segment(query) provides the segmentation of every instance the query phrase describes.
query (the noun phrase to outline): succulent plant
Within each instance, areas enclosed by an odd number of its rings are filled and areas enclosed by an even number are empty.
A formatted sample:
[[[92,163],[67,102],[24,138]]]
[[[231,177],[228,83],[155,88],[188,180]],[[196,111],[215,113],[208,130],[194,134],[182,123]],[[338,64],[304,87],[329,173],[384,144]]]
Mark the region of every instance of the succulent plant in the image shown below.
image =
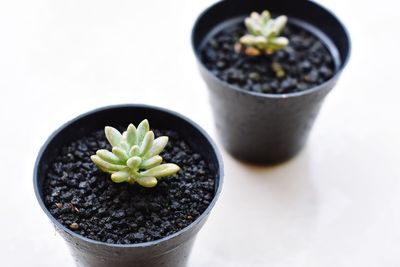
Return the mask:
[[[278,50],[285,48],[289,44],[289,40],[285,37],[279,36],[283,30],[288,20],[286,16],[282,15],[272,20],[270,13],[265,9],[261,14],[254,12],[251,13],[250,17],[247,17],[244,22],[248,32],[249,33],[241,37],[239,41],[240,45],[245,46],[244,52],[250,56],[256,56],[264,54],[271,54]]]
[[[143,120],[136,129],[133,123],[129,125],[126,131],[121,134],[117,129],[109,126],[105,127],[105,135],[112,147],[112,151],[101,149],[96,152],[96,155],[91,155],[91,160],[103,171],[111,174],[112,181],[118,183],[127,182],[132,184],[137,183],[142,186],[147,187],[154,187],[157,183],[157,179],[175,174],[180,170],[179,166],[171,163],[161,164],[163,160],[159,155],[163,150],[170,139],[166,136],[162,136],[155,139],[153,131],[150,131],[148,120]]]

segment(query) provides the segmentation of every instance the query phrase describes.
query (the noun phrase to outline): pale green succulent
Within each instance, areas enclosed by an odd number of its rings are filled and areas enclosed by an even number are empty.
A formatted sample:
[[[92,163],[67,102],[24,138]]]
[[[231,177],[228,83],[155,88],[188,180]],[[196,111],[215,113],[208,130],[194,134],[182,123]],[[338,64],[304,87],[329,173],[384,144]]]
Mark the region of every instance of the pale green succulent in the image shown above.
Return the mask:
[[[270,13],[266,10],[260,14],[256,12],[252,12],[250,16],[245,19],[245,25],[247,29],[248,33],[240,38],[240,44],[249,48],[245,53],[250,55],[255,56],[263,54],[271,54],[278,50],[285,48],[289,44],[289,40],[285,37],[279,36],[282,32],[288,20],[286,16],[282,15],[272,20]]]
[[[91,160],[103,171],[111,174],[112,181],[118,183],[127,182],[132,184],[137,183],[142,186],[147,187],[154,187],[157,183],[157,179],[164,177],[173,175],[180,170],[179,166],[171,163],[161,164],[163,160],[159,155],[163,150],[168,142],[168,136],[162,136],[155,139],[153,131],[150,131],[148,120],[143,120],[136,129],[134,125],[130,124],[125,132],[121,133],[116,129],[110,126],[105,127],[105,135],[112,147],[112,152],[104,149],[97,150],[96,155],[91,155]]]

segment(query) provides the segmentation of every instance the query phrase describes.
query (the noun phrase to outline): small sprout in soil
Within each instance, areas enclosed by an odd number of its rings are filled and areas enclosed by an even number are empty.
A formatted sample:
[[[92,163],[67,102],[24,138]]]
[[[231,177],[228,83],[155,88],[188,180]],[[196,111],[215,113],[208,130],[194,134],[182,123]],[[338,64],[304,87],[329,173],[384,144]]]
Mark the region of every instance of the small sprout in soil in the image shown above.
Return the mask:
[[[75,222],[71,224],[70,225],[69,227],[71,228],[69,229],[76,230],[79,228],[79,224]]]
[[[248,73],[250,74],[248,75],[251,80],[255,81],[259,81],[260,79],[261,78],[259,73],[257,72],[250,72],[252,73]]]
[[[271,67],[273,71],[274,72],[276,77],[279,79],[283,79],[286,75],[285,71],[282,66],[278,63],[277,62],[273,62],[271,65]]]
[[[121,133],[113,127],[105,126],[105,135],[112,147],[112,152],[104,149],[97,150],[96,155],[91,155],[91,160],[103,171],[111,174],[111,178],[113,182],[118,183],[127,182],[131,184],[137,183],[144,187],[154,187],[157,183],[157,179],[164,177],[173,175],[179,171],[179,166],[171,163],[161,164],[163,160],[159,155],[163,150],[167,144],[168,140],[168,136],[162,136],[155,139],[153,131],[150,131],[148,120],[144,120],[136,127],[131,123],[125,132]]]
[[[286,16],[282,15],[272,20],[270,13],[265,9],[261,14],[254,12],[251,13],[250,17],[247,17],[244,22],[248,32],[247,34],[241,37],[239,41],[240,45],[244,46],[244,53],[249,56],[258,56],[264,54],[270,55],[279,50],[284,48],[289,45],[289,40],[285,37],[279,36],[282,32],[288,20]],[[238,50],[237,45],[235,50]]]

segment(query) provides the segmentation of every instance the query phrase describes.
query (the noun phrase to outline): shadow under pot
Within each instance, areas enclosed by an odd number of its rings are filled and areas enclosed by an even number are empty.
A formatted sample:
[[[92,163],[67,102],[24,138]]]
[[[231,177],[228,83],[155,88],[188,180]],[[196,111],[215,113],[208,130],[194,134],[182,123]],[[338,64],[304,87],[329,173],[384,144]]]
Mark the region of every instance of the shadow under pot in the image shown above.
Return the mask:
[[[71,251],[77,266],[115,267],[150,266],[185,266],[197,233],[204,224],[220,193],[223,179],[222,161],[216,147],[208,135],[198,125],[179,114],[162,108],[140,105],[120,105],[101,108],[82,115],[68,122],[51,135],[39,152],[34,171],[34,188],[38,202],[55,227],[57,231],[65,240]],[[111,149],[113,138],[105,137],[104,126],[111,126],[122,133],[130,123],[137,125],[146,118],[151,128],[143,131],[156,137],[149,143],[155,144],[158,137],[168,136],[169,140],[159,156],[171,165],[177,164],[181,169],[171,176],[157,180],[151,189],[140,185],[137,179],[135,183],[122,182],[116,183],[118,175],[111,176],[98,168],[90,158],[99,149],[103,149],[102,157],[133,168],[132,161],[122,161],[110,154],[120,155],[117,150]],[[138,126],[137,135],[129,134],[119,135],[121,147],[125,148],[124,144],[145,143],[145,137],[141,139]],[[153,146],[140,146],[140,157],[146,161],[146,155],[151,155]],[[146,167],[159,166],[154,162]],[[137,149],[132,149],[129,155],[136,153]],[[115,168],[111,164],[106,168]]]
[[[201,74],[209,89],[209,96],[220,140],[229,153],[242,160],[258,164],[273,164],[288,160],[299,152],[305,144],[324,99],[336,83],[349,58],[350,50],[350,41],[347,31],[338,19],[330,12],[316,3],[308,1],[274,0],[264,1],[252,0],[246,1],[233,0],[218,2],[204,11],[197,20],[192,31],[192,44]],[[287,23],[280,35],[290,42],[282,49],[271,52],[267,50],[259,55],[250,55],[253,47],[244,45],[240,42],[241,37],[249,33],[248,25],[243,22],[253,12],[260,14],[267,9],[274,20],[279,15],[284,15],[288,18]]]

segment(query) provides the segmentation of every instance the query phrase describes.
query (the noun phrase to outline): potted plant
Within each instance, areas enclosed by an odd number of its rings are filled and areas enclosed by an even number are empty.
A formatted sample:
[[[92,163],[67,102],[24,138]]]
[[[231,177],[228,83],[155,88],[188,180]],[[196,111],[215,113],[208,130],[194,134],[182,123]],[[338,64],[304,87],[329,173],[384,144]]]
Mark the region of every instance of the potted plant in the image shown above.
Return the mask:
[[[316,3],[309,1],[272,0],[266,1],[248,0],[250,1],[230,0],[218,2],[203,12],[196,21],[192,33],[192,44],[198,63],[201,74],[209,89],[210,99],[218,132],[223,146],[235,157],[254,163],[277,163],[293,157],[304,145],[325,97],[331,91],[348,61],[350,52],[350,41],[346,29],[332,13]]]
[[[102,108],[84,114],[68,122],[51,135],[39,152],[34,171],[34,188],[38,202],[57,230],[66,241],[78,266],[185,266],[189,254],[196,235],[206,220],[218,197],[222,186],[223,172],[221,158],[212,140],[198,125],[179,114],[165,109],[142,105],[121,105]]]

